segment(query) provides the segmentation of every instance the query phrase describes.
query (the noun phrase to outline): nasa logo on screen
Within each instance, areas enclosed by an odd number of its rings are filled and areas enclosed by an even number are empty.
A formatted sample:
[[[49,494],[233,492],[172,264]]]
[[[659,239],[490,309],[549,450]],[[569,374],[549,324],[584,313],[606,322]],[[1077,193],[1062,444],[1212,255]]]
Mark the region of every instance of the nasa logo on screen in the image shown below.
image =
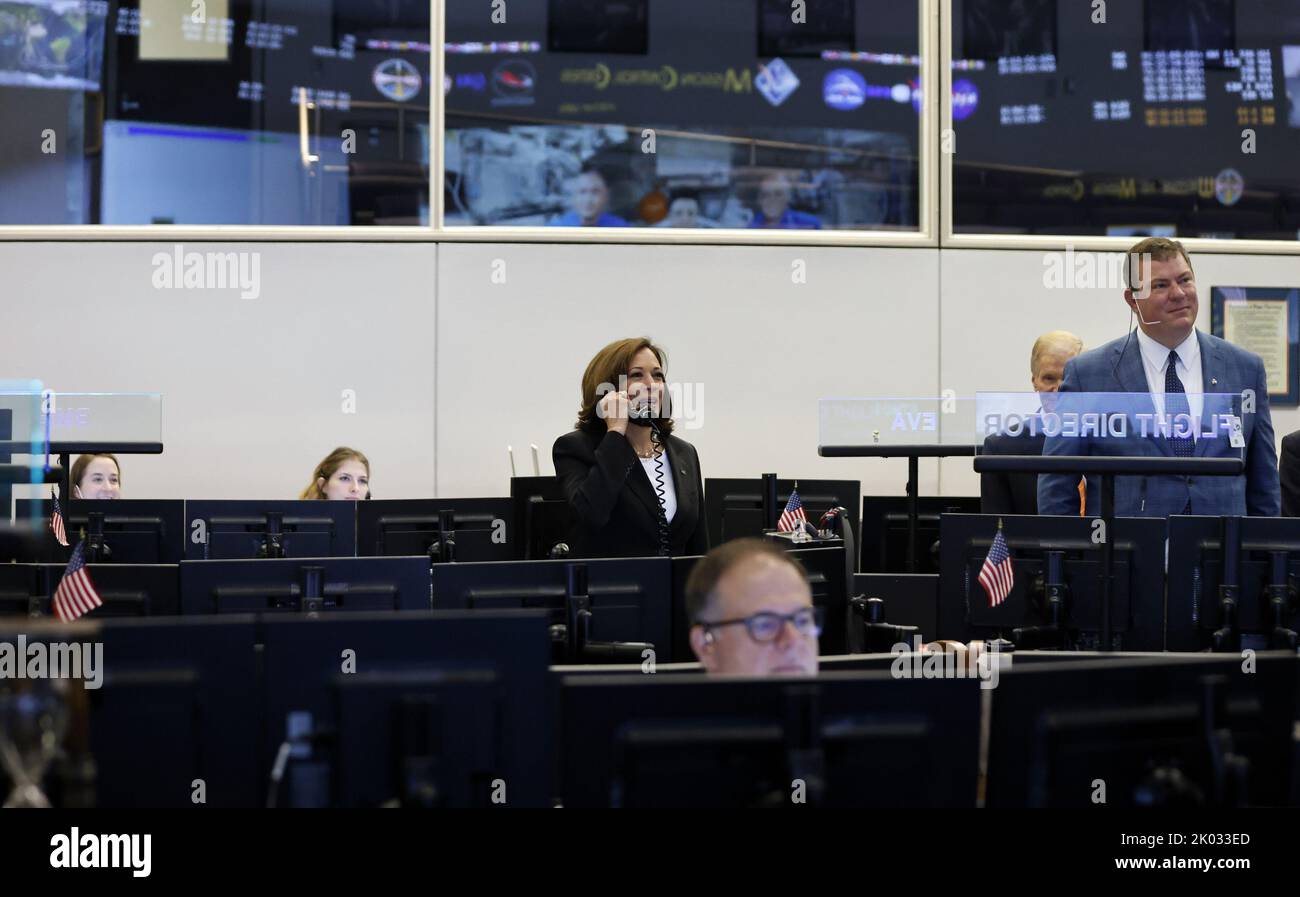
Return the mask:
[[[961,79],[953,83],[952,90],[952,116],[954,120],[964,120],[974,113],[978,104],[979,95],[978,90],[973,83],[965,79]]]
[[[859,108],[864,104],[867,94],[867,85],[864,78],[856,71],[841,68],[833,70],[825,76],[823,87],[824,101],[828,107],[842,111],[849,111]]]
[[[372,75],[372,81],[377,90],[388,99],[398,102],[406,102],[418,95],[422,86],[422,79],[420,73],[412,63],[400,58],[394,58],[383,61],[376,66]]]
[[[771,105],[778,106],[798,88],[800,81],[786,63],[781,58],[775,58],[766,65],[759,65],[759,73],[754,80],[755,86],[761,94]]]
[[[979,95],[978,89],[971,81],[964,79],[959,79],[952,84],[952,115],[954,122],[969,118],[975,111],[978,105]],[[917,81],[911,81],[903,87],[910,87],[910,99],[915,110],[920,113],[923,99],[923,91]],[[901,90],[898,97],[902,97]]]
[[[493,105],[532,105],[535,101],[533,96],[537,78],[535,69],[528,61],[521,59],[513,59],[504,62],[495,68],[492,74]]]
[[[1244,178],[1236,169],[1228,168],[1219,172],[1215,179],[1215,196],[1222,205],[1231,206],[1238,202],[1244,193]]]

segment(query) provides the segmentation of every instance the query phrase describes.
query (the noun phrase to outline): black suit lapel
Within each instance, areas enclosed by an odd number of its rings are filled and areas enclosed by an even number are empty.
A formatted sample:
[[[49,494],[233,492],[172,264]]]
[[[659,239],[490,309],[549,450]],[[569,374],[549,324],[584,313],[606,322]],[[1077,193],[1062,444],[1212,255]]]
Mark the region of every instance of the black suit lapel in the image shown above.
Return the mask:
[[[690,454],[676,437],[669,436],[668,441],[668,461],[671,467],[677,502],[677,511],[669,528],[676,531],[687,525],[685,509],[698,507],[698,498],[695,494],[696,488],[696,479],[691,465]]]

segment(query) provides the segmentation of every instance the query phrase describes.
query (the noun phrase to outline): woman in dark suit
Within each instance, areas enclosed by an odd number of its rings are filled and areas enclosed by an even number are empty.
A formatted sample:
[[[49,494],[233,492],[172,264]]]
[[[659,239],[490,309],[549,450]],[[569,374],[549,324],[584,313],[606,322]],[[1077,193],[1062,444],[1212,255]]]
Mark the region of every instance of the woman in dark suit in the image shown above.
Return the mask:
[[[665,384],[663,351],[646,338],[630,338],[608,344],[589,363],[582,379],[582,404],[575,430],[557,439],[553,447],[553,462],[576,521],[570,544],[574,557],[622,557],[700,555],[708,551],[707,530],[704,522],[702,476],[696,451],[688,442],[671,435],[673,426]]]

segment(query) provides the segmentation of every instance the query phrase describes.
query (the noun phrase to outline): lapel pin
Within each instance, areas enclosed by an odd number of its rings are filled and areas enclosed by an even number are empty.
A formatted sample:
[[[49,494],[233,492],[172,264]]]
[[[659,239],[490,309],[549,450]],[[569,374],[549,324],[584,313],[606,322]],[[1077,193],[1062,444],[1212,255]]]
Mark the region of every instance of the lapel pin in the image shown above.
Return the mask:
[[[1211,385],[1217,385],[1217,379],[1212,377],[1211,381]]]

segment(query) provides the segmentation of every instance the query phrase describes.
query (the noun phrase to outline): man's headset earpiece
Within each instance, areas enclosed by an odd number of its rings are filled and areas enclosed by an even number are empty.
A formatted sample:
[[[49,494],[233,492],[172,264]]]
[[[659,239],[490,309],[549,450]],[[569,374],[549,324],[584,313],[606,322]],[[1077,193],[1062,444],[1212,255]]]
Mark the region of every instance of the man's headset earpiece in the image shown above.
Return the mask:
[[[703,636],[704,643],[707,645],[711,645],[714,643],[715,639],[714,635],[712,631],[705,629]]]
[[[1133,294],[1134,300],[1134,305],[1130,307],[1136,312],[1141,323],[1148,326],[1152,326],[1162,322],[1156,321],[1147,321],[1140,311],[1138,304],[1143,298],[1150,298],[1150,292],[1144,297],[1139,295],[1139,293],[1133,289],[1133,285],[1137,282],[1133,276],[1132,262],[1134,253],[1128,253],[1126,261],[1128,280],[1129,292]]]

